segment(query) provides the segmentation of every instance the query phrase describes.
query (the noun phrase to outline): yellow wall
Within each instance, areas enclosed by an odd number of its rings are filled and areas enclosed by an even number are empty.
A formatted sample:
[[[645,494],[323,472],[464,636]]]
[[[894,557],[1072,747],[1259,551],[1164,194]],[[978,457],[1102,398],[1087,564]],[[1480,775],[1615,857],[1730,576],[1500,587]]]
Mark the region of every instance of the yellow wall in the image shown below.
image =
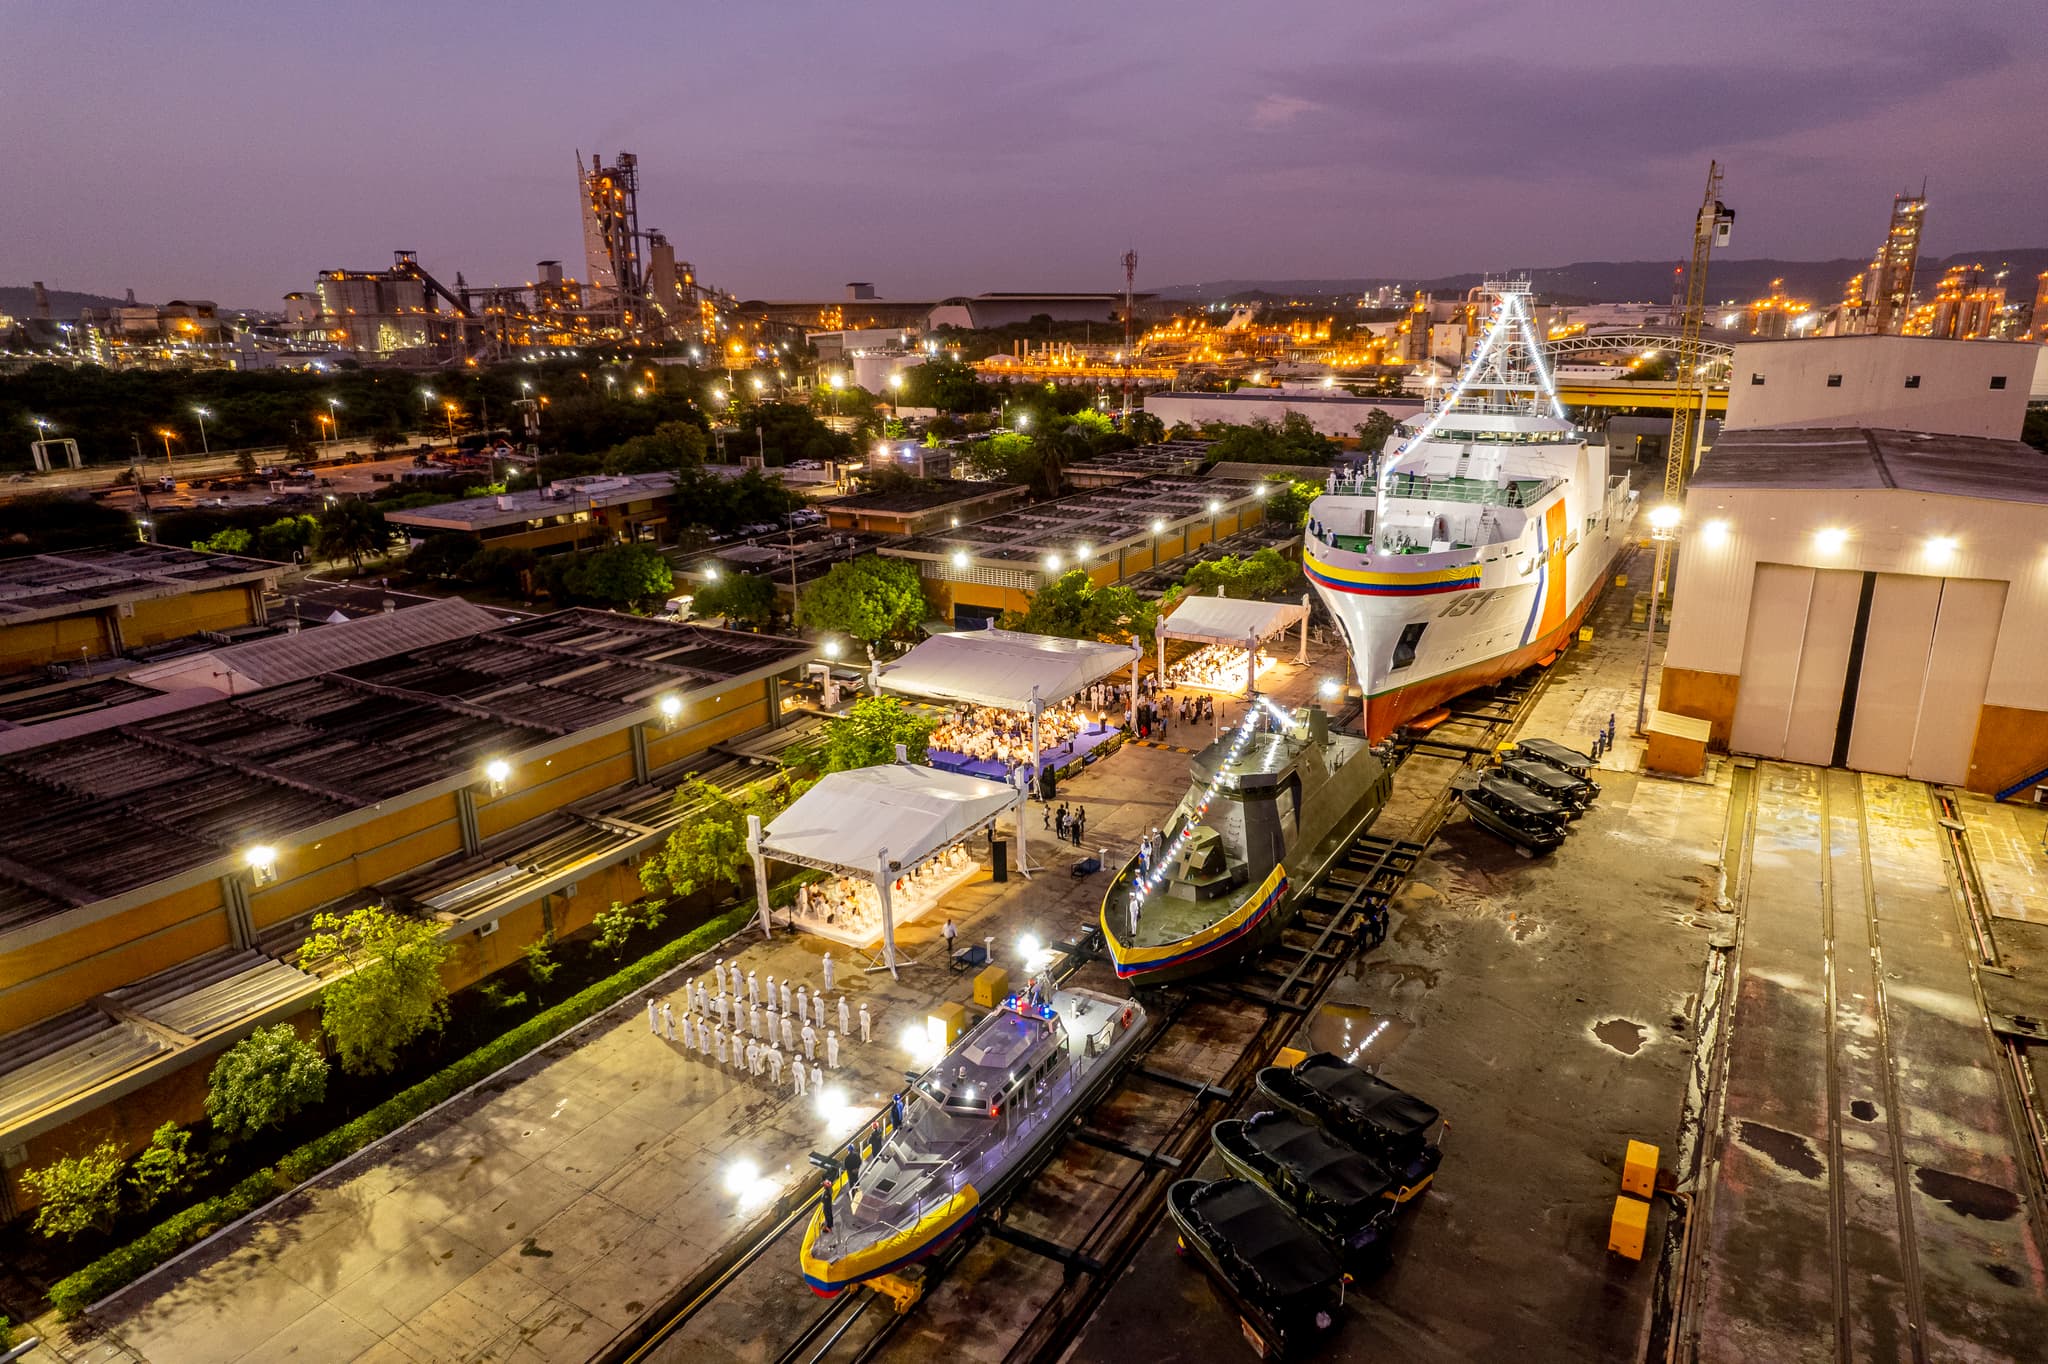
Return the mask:
[[[186,637],[207,630],[225,630],[252,623],[256,618],[256,591],[248,586],[236,586],[135,602],[133,615],[120,620],[120,629],[125,643],[131,647]]]
[[[97,995],[230,944],[231,932],[217,883],[208,883],[128,912],[120,917],[61,934],[0,958],[0,980],[9,983],[0,993],[0,1033],[27,1026],[85,1002]]]
[[[1988,704],[1981,706],[1967,789],[1983,793],[1995,793],[2048,767],[2048,711]]]
[[[1709,721],[1711,725],[1710,747],[1726,749],[1739,690],[1739,676],[1681,668],[1665,667],[1661,674],[1658,708],[1680,715]]]
[[[606,789],[632,782],[633,772],[629,738],[623,730],[591,740],[542,760],[515,761],[503,795],[478,795],[477,819],[480,836],[484,842]]]
[[[82,653],[95,658],[108,656],[112,651],[102,612],[28,622],[0,627],[0,673],[25,671],[54,662],[79,662]]]

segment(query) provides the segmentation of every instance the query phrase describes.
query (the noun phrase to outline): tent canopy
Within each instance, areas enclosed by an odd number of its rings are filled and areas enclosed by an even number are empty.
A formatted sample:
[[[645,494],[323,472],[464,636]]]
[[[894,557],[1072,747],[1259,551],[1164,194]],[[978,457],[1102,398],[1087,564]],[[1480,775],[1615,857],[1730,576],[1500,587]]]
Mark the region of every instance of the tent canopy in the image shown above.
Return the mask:
[[[1018,792],[1000,783],[908,764],[895,764],[829,773],[763,830],[762,855],[872,879],[884,849],[892,862],[906,868],[977,829],[1017,800]]]
[[[1159,623],[1158,632],[1163,637],[1208,641],[1241,646],[1250,638],[1265,641],[1305,618],[1308,609],[1304,604],[1251,601],[1205,596],[1186,597],[1169,617]]]
[[[1132,647],[988,628],[936,636],[921,643],[880,674],[884,689],[948,701],[959,701],[1017,711],[1028,710],[1034,685],[1041,702],[1051,705],[1133,663]]]

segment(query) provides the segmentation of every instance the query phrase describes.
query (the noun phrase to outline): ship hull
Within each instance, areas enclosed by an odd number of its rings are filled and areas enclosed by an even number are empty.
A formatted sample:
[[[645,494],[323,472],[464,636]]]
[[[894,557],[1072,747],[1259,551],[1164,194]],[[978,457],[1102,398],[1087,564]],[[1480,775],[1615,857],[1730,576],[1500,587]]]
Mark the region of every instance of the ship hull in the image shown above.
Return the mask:
[[[819,1296],[832,1297],[866,1280],[900,1271],[932,1255],[957,1238],[977,1219],[980,1203],[978,1194],[971,1186],[898,1236],[867,1246],[835,1260],[824,1260],[814,1253],[815,1243],[823,1223],[823,1211],[815,1212],[800,1257],[802,1275],[807,1286]]]
[[[1296,905],[1289,894],[1290,884],[1283,865],[1275,868],[1265,883],[1226,914],[1200,932],[1153,947],[1137,947],[1122,941],[1111,922],[1107,899],[1101,917],[1105,940],[1117,976],[1136,986],[1163,986],[1219,971],[1262,949],[1276,937],[1293,916]]]
[[[1588,595],[1561,625],[1532,642],[1509,653],[1477,662],[1443,675],[1367,697],[1365,724],[1368,740],[1378,743],[1408,721],[1442,707],[1446,702],[1471,691],[1517,675],[1563,647],[1579,629],[1597,597],[1597,592]]]

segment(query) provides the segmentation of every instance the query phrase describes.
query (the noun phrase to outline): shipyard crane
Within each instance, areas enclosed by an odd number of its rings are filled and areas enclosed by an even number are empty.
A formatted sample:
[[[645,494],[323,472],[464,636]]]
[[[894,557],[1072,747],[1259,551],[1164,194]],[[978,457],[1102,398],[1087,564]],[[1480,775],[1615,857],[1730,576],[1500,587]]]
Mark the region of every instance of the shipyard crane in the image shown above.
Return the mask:
[[[1704,363],[1701,337],[1704,321],[1709,260],[1713,247],[1728,244],[1735,214],[1719,201],[1722,173],[1717,161],[1711,161],[1704,197],[1695,222],[1692,255],[1675,365],[1673,419],[1667,454],[1664,490],[1665,504],[1676,507],[1695,460],[1694,448],[1703,432],[1705,417],[1705,385],[1700,374]],[[1698,413],[1694,411],[1694,393],[1699,394]]]

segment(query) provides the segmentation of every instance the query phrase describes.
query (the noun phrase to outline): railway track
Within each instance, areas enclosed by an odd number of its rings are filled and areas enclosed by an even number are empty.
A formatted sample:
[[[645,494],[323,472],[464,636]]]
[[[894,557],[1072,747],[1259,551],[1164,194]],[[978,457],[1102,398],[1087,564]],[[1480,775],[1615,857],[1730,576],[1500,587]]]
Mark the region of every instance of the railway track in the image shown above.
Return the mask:
[[[1168,991],[1153,1007],[1149,1033],[1090,1112],[1011,1187],[989,1199],[975,1229],[921,1264],[923,1294],[903,1310],[873,1288],[855,1288],[807,1313],[791,1312],[751,1321],[749,1341],[783,1364],[877,1359],[904,1327],[935,1311],[957,1308],[954,1271],[970,1253],[1031,1257],[1058,1265],[1057,1282],[1016,1323],[1002,1358],[1012,1364],[1058,1360],[1163,1218],[1167,1188],[1203,1158],[1211,1125],[1239,1107],[1259,1069],[1270,1064],[1355,955],[1378,945],[1385,935],[1388,907],[1454,805],[1451,776],[1516,729],[1540,692],[1543,675],[1532,671],[1469,697],[1426,734],[1403,735],[1389,749],[1403,811],[1398,834],[1371,829],[1353,839],[1299,891],[1301,907],[1276,944],[1232,978]],[[690,1324],[723,1294],[787,1300],[788,1271],[820,1185],[814,1178],[785,1199],[788,1210],[731,1251],[660,1321],[599,1357],[617,1364],[645,1364],[690,1356]],[[1103,1155],[1125,1168],[1110,1190],[1050,1234],[1016,1225],[1009,1214],[1048,1169],[1088,1162],[1097,1186]],[[1062,979],[1104,971],[1093,932],[1072,944],[1055,973]],[[1210,1078],[1177,1071],[1167,1057],[1200,1051]],[[1197,1039],[1230,1038],[1221,1056]]]

